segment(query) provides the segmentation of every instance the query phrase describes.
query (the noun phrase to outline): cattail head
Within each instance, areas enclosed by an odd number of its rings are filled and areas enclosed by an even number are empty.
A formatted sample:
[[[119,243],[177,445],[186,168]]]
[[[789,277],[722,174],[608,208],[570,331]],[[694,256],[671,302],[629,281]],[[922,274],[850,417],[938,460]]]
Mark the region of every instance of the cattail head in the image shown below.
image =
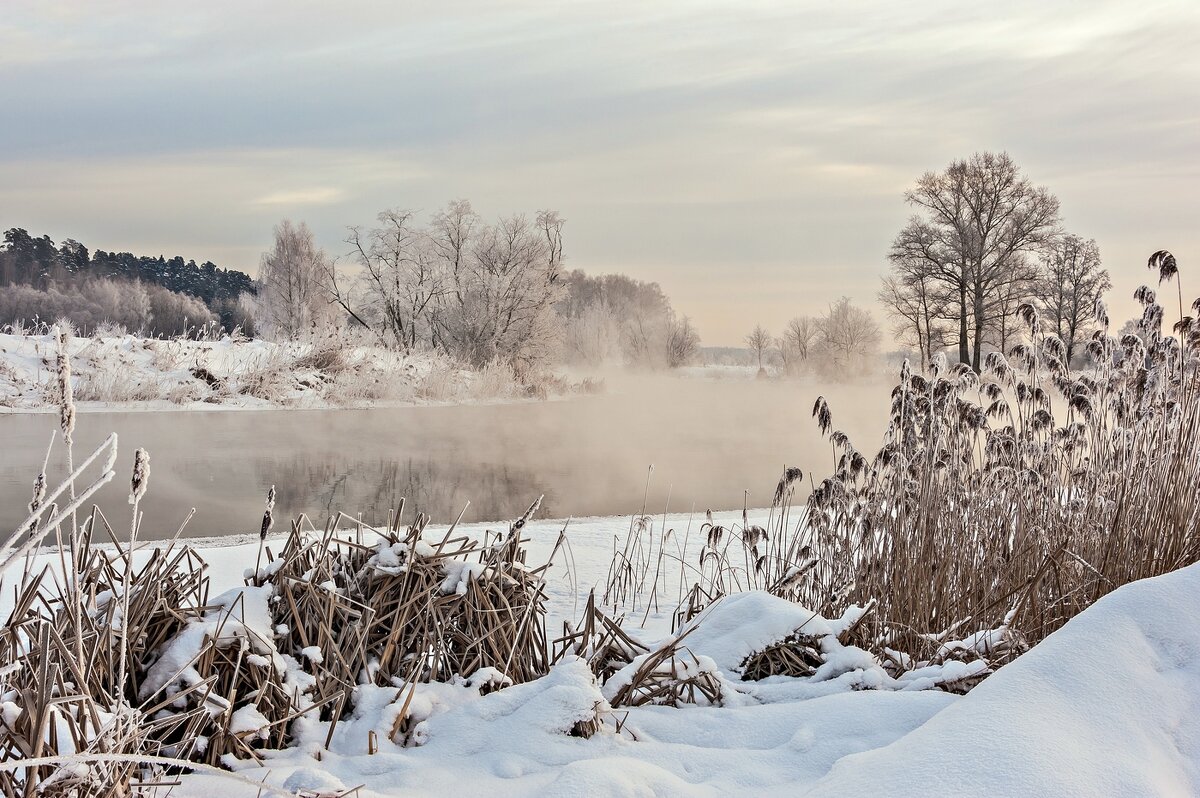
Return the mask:
[[[265,509],[260,530],[260,540],[265,540],[266,536],[273,525],[273,513],[276,497],[276,487],[272,485],[267,494]]]
[[[141,500],[147,489],[150,471],[149,462],[149,454],[145,449],[139,447],[135,452],[134,464],[132,473],[129,503],[135,505]]]
[[[68,348],[71,334],[69,328],[61,323],[54,328],[57,341],[56,367],[57,396],[60,412],[60,426],[66,444],[70,446],[75,425],[75,410]]]

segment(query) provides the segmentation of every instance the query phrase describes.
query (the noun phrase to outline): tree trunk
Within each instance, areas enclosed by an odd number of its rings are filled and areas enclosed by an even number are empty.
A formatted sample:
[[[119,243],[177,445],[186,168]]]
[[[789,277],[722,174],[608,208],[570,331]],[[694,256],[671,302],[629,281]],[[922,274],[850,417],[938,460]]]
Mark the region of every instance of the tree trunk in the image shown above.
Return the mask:
[[[959,313],[959,354],[961,363],[970,363],[970,355],[968,339],[968,311],[966,285],[963,282],[959,287],[960,312]]]

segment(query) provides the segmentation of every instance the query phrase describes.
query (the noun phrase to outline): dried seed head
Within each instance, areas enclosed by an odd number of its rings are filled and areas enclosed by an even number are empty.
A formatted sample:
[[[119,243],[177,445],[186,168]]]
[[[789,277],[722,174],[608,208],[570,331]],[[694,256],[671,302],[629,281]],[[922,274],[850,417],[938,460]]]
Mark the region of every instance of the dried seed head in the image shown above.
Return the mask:
[[[819,396],[814,405],[812,413],[813,417],[817,419],[818,427],[823,434],[827,434],[831,428],[832,424],[832,419],[830,410],[828,404],[823,396]]]
[[[145,449],[139,447],[135,452],[135,456],[131,482],[131,488],[129,496],[129,503],[135,505],[141,500],[146,491],[150,472],[149,463],[149,454]]]
[[[1031,333],[1038,332],[1039,320],[1037,312],[1033,305],[1029,303],[1022,303],[1017,307],[1016,314],[1029,328]]]
[[[1177,274],[1177,264],[1174,255],[1164,249],[1151,254],[1147,265],[1149,269],[1158,271],[1160,283],[1169,280]]]
[[[775,492],[772,506],[775,507],[779,506],[791,488],[792,484],[803,476],[802,470],[795,467],[788,467],[781,477]]]
[[[29,503],[28,508],[31,513],[36,511],[40,506],[46,495],[46,473],[40,472],[37,476],[34,483],[31,502]]]

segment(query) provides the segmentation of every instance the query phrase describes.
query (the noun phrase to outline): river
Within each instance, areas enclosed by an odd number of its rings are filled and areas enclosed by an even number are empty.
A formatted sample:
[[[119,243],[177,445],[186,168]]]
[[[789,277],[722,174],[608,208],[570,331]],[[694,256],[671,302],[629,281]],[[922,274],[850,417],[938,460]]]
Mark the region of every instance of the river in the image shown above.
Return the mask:
[[[464,521],[512,519],[543,493],[542,518],[632,514],[646,505],[649,512],[741,508],[748,490],[750,506],[767,506],[783,467],[799,466],[819,480],[833,468],[830,445],[818,435],[810,410],[819,392],[830,400],[836,426],[850,433],[864,453],[876,450],[886,419],[889,392],[884,384],[820,386],[805,382],[648,378],[621,380],[605,394],[538,403],[319,410],[127,412],[80,412],[76,432],[76,456],[89,452],[114,430],[121,440],[116,479],[98,494],[98,504],[115,528],[129,526],[128,478],[136,446],[151,452],[151,473],[140,536],[157,539],[172,536],[191,507],[197,509],[184,534],[195,538],[258,531],[268,487],[277,486],[276,518],[308,514],[318,525],[338,511],[380,524],[405,497],[405,523],[419,510],[442,522],[451,520],[470,502]],[[11,530],[21,521],[58,415],[51,414],[0,414],[0,529]],[[49,480],[52,488],[67,471],[60,440],[50,459]]]

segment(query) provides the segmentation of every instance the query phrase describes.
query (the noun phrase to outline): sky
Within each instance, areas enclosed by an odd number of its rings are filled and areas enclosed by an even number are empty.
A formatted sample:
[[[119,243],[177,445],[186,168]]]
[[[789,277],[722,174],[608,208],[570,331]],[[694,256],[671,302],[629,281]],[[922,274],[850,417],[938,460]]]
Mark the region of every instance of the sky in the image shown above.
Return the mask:
[[[466,198],[487,218],[551,208],[565,216],[567,265],[595,273],[616,271],[659,283],[678,310],[695,320],[706,345],[736,345],[757,322],[778,333],[793,316],[818,313],[843,294],[883,315],[875,299],[890,242],[911,213],[902,196],[919,175],[981,150],[1007,151],[1031,179],[1060,197],[1066,229],[1097,241],[1115,284],[1110,304],[1114,320],[1134,314],[1133,289],[1151,279],[1145,258],[1162,247],[1178,255],[1188,296],[1200,291],[1200,2],[1185,0],[822,2],[378,2],[109,0],[5,1],[0,28],[0,223],[108,249],[208,260],[253,273],[279,219],[304,220],[330,254],[344,255],[347,225],[369,225],[380,210],[396,206],[431,213],[453,198]]]

